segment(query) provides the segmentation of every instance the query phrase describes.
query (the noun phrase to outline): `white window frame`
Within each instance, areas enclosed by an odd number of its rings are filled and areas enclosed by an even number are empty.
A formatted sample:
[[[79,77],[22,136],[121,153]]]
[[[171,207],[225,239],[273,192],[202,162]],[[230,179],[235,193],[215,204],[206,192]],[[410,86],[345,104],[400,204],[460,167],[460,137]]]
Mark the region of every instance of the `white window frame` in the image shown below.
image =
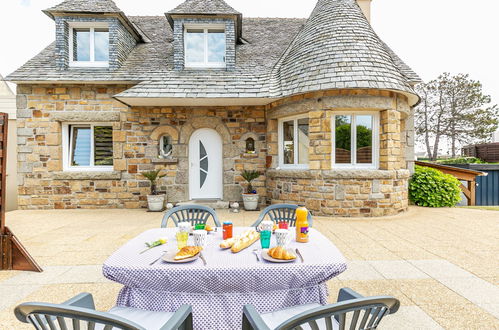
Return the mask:
[[[97,171],[101,172],[106,171],[114,171],[114,166],[105,165],[107,166],[97,166],[93,165],[87,166],[72,166],[71,161],[72,139],[70,139],[70,126],[75,127],[90,127],[92,132],[91,135],[91,144],[90,163],[94,165],[94,127],[99,126],[114,127],[111,123],[104,122],[100,123],[77,122],[73,123],[64,123],[62,126],[62,140],[63,162],[63,171],[72,172],[86,172]],[[114,149],[114,141],[113,143],[113,151]]]
[[[332,144],[331,153],[331,165],[332,169],[379,169],[380,140],[379,131],[379,120],[380,113],[375,111],[351,111],[347,112],[333,112],[331,119],[331,146]],[[372,126],[373,124],[372,133],[372,155],[373,159],[371,164],[356,164],[357,151],[356,116],[360,115],[371,115],[373,119]],[[352,116],[351,131],[351,164],[336,164],[336,140],[335,142],[336,125],[335,116],[339,115]]]
[[[301,169],[305,170],[309,169],[309,164],[298,164],[298,149],[296,146],[298,142],[298,125],[297,123],[299,119],[309,119],[308,114],[299,115],[288,117],[278,119],[278,169]],[[293,142],[295,143],[294,148],[294,164],[284,164],[284,138],[283,123],[288,121],[293,121],[294,125],[293,127],[294,131],[293,133],[294,137]],[[310,143],[309,145],[309,156],[310,154]]]
[[[223,24],[209,24],[205,25],[201,24],[184,24],[184,62],[186,68],[226,68],[226,59],[227,45],[225,42],[224,57],[224,62],[208,62],[208,30],[223,30],[226,37],[226,26]],[[194,29],[203,30],[204,38],[204,62],[187,62],[187,46],[186,37],[188,29]]]
[[[109,61],[95,61],[95,29],[109,29],[109,24],[104,22],[70,22],[69,25],[69,43],[68,47],[69,53],[69,67],[109,67]],[[73,33],[74,29],[80,29],[78,28],[90,29],[90,61],[74,61],[74,50]],[[110,39],[109,44],[110,46]]]

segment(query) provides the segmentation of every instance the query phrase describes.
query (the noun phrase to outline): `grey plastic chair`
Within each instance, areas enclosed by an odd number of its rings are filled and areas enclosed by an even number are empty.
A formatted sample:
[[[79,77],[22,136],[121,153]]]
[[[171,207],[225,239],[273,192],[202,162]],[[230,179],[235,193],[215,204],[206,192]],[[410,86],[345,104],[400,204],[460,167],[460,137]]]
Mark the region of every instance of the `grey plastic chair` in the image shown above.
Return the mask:
[[[277,223],[281,221],[286,221],[290,227],[294,227],[296,220],[296,210],[300,206],[291,204],[275,204],[267,207],[261,212],[258,219],[252,226],[254,227],[258,226],[267,216],[271,220]],[[310,227],[312,227],[313,223],[312,217],[310,211],[308,214],[308,222]]]
[[[96,311],[92,295],[88,293],[82,293],[61,304],[57,304],[30,302],[21,304],[16,307],[14,312],[18,320],[25,323],[31,323],[38,330],[58,330],[101,329],[108,330],[113,329],[136,330],[189,330],[193,329],[192,318],[192,310],[190,305],[183,305],[174,313],[160,312],[156,312],[124,307],[114,307],[108,312],[102,312]]]
[[[162,221],[161,228],[166,228],[168,220],[171,218],[177,227],[179,222],[189,222],[193,225],[200,224],[206,224],[211,215],[217,228],[221,226],[220,222],[216,214],[215,210],[209,207],[200,205],[186,205],[182,206],[178,206],[173,208],[167,212],[165,214]]]
[[[398,309],[400,305],[399,301],[392,297],[387,296],[365,297],[348,288],[344,288],[339,291],[338,303],[330,305],[323,306],[319,304],[312,304],[297,306],[275,312],[263,314],[259,314],[253,305],[248,305],[244,306],[243,315],[243,330],[289,330],[293,329],[300,330],[306,329],[321,330],[345,329],[356,330],[375,330],[384,316],[395,313]]]

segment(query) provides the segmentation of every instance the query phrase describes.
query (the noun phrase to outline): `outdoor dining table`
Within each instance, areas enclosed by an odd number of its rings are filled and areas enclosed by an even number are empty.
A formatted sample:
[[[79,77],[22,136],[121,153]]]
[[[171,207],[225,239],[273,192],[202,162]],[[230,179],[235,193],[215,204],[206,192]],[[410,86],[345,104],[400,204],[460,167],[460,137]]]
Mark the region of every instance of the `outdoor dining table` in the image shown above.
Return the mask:
[[[176,228],[162,228],[148,230],[128,242],[107,259],[103,266],[103,274],[109,279],[124,285],[117,298],[117,305],[155,311],[173,312],[184,304],[192,305],[194,329],[241,329],[243,306],[252,303],[260,313],[270,312],[300,304],[317,303],[326,304],[328,295],[326,282],[346,270],[346,259],[331,241],[315,229],[310,229],[310,243],[291,242],[288,248],[299,248],[304,260],[297,259],[290,263],[274,263],[263,260],[258,261],[253,251],[257,247],[261,253],[259,240],[248,248],[236,254],[228,250],[223,250],[218,246],[222,240],[222,230],[210,233],[203,254],[207,262],[206,267],[200,258],[190,263],[178,264],[168,263],[161,260],[149,265],[166,251],[176,251],[177,243],[175,238]],[[160,238],[166,238],[168,243],[139,254],[145,247],[145,243],[154,241]],[[234,227],[234,236],[248,228]],[[275,246],[275,238],[272,237],[271,246]]]

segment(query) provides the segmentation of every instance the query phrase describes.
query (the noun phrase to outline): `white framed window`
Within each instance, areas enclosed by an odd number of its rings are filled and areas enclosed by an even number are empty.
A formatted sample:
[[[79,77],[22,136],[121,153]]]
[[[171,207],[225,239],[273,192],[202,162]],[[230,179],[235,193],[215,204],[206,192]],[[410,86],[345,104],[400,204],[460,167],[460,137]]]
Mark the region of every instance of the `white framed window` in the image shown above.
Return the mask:
[[[185,67],[190,68],[226,68],[225,58],[226,60],[226,46],[225,25],[195,25],[185,25],[184,30],[184,43]]]
[[[377,169],[379,166],[379,112],[335,112],[331,119],[332,156],[332,168],[354,168]]]
[[[303,115],[279,119],[278,124],[278,140],[279,146],[278,150],[279,158],[279,168],[284,169],[309,169],[309,149],[310,145],[309,132],[309,122],[308,115]]]
[[[96,124],[82,123],[67,123],[63,125],[62,137],[63,141],[63,167],[64,171],[113,171],[113,150],[112,125],[101,123]]]
[[[109,67],[109,28],[107,23],[85,22],[77,22],[69,24],[69,65],[73,67]]]

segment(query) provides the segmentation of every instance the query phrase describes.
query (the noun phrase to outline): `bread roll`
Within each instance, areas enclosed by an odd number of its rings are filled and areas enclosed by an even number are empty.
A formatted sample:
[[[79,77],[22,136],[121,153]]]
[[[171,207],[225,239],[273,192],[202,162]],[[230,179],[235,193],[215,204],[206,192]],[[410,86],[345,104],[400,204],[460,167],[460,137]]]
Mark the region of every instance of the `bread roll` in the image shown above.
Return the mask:
[[[237,241],[243,237],[248,235],[253,230],[249,230],[245,231],[239,235],[237,235],[231,238],[225,240],[221,242],[220,247],[220,248],[225,249],[231,248],[236,242]]]
[[[231,249],[232,252],[235,253],[239,252],[244,249],[250,246],[257,241],[260,237],[260,233],[259,233],[255,231],[248,231],[247,234],[239,238],[234,244]]]

